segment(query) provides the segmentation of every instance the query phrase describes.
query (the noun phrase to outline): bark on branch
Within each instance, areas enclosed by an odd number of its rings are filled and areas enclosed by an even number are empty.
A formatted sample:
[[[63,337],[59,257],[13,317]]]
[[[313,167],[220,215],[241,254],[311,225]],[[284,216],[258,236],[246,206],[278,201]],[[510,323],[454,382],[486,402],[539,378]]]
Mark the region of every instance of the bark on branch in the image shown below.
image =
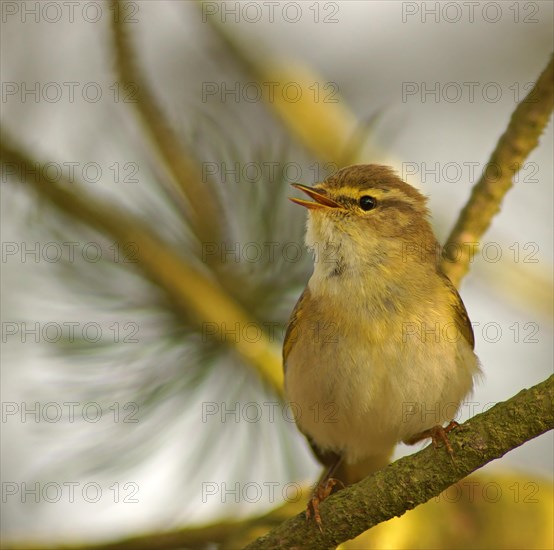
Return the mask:
[[[313,549],[334,548],[340,543],[353,538],[375,525],[404,513],[438,495],[452,484],[524,443],[554,428],[554,375],[530,389],[523,390],[507,401],[498,404],[486,412],[475,416],[449,434],[455,455],[452,460],[443,448],[435,450],[431,445],[416,454],[401,459],[354,485],[350,486],[330,497],[321,504],[323,531],[319,532],[314,522],[307,522],[303,513],[297,515],[246,547],[250,550],[281,548]]]

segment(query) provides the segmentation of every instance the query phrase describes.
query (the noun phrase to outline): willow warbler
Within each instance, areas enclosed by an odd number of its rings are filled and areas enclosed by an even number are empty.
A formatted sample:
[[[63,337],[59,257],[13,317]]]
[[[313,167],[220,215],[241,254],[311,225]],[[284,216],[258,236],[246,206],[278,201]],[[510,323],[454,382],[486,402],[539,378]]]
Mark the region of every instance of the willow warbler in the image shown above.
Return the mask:
[[[329,469],[320,482],[311,504],[316,521],[321,523],[317,505],[329,492],[336,479],[345,484],[353,483],[387,464],[397,442],[414,443],[424,438],[442,439],[451,452],[445,432],[456,424],[451,422],[445,430],[442,426],[453,418],[480,371],[478,358],[474,353],[474,335],[465,307],[456,289],[439,268],[440,249],[429,222],[426,198],[387,167],[378,165],[357,165],[344,168],[314,187],[293,184],[313,200],[290,199],[308,209],[306,244],[314,253],[314,270],[291,315],[284,342],[285,391],[299,429],[306,435],[317,457]]]

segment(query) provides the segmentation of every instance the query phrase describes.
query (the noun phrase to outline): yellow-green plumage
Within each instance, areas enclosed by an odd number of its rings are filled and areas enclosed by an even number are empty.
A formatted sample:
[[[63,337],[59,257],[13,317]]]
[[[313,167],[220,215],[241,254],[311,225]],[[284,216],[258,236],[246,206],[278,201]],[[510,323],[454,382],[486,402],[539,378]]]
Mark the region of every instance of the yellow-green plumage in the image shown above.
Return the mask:
[[[286,396],[293,404],[298,426],[307,437],[323,462],[331,462],[326,457],[343,456],[348,475],[343,474],[343,481],[351,482],[384,465],[396,444],[438,424],[451,420],[462,401],[472,389],[475,376],[479,373],[478,359],[473,352],[473,334],[465,308],[455,288],[439,270],[439,248],[427,218],[426,199],[415,189],[398,178],[390,168],[374,165],[361,165],[344,168],[312,190],[326,198],[327,205],[318,203],[318,195],[308,192],[317,202],[313,204],[297,201],[309,208],[306,242],[315,254],[314,271],[291,316],[283,349]],[[372,206],[367,212],[361,208],[361,197]]]

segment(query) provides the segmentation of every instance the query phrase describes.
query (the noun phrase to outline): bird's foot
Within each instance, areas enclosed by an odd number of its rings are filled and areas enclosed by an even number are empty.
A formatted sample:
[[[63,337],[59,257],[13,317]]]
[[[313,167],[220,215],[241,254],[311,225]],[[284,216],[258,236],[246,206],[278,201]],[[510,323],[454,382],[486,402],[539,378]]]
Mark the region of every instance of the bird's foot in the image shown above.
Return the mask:
[[[448,438],[448,433],[459,426],[458,422],[452,421],[445,427],[438,425],[417,434],[405,441],[408,444],[413,445],[425,439],[431,438],[434,448],[437,449],[439,445],[439,441],[443,443],[449,455],[452,457],[454,454],[452,447]]]
[[[340,480],[333,478],[327,478],[318,483],[311,497],[306,510],[306,520],[310,520],[312,516],[320,531],[322,531],[322,522],[319,507],[320,503],[328,497],[333,491],[336,485],[339,484],[344,488],[344,484]]]

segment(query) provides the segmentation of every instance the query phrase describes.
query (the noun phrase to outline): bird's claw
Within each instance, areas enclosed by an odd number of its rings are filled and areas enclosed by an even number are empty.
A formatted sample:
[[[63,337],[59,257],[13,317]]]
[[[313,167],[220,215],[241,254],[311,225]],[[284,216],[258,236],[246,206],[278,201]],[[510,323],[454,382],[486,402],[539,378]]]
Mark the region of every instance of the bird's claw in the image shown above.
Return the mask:
[[[334,478],[328,478],[328,479],[321,481],[316,487],[308,504],[306,511],[306,520],[309,521],[313,514],[313,518],[320,531],[322,531],[322,522],[319,507],[320,503],[328,497],[333,491],[334,487],[338,484],[342,485],[344,488],[344,484],[339,480]]]

